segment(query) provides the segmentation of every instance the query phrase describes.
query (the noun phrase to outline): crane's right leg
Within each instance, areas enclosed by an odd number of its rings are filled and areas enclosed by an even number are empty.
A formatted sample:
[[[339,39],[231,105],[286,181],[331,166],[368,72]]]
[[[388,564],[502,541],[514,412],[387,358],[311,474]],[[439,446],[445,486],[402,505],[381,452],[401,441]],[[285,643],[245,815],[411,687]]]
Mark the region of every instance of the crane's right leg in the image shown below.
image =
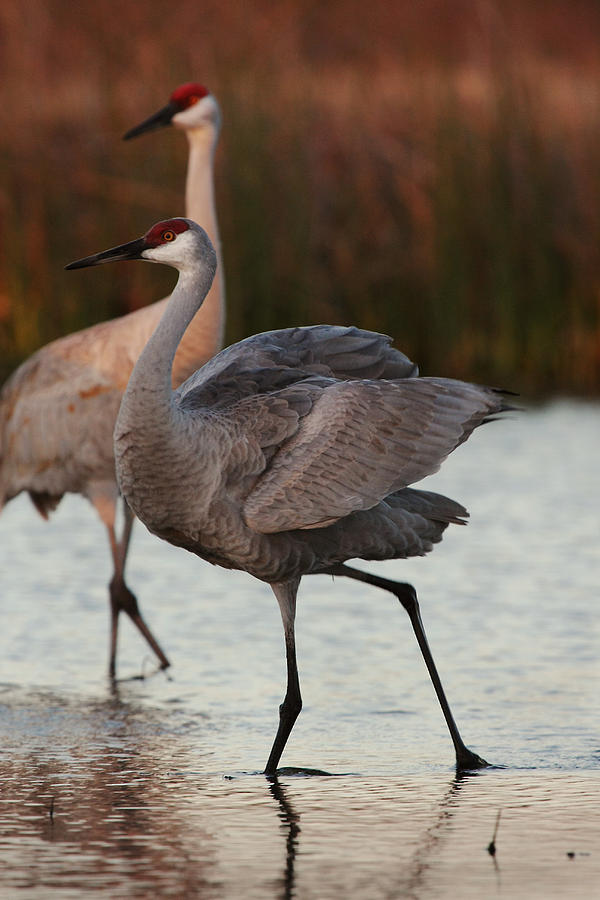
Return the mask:
[[[295,624],[296,597],[300,579],[294,579],[293,581],[277,583],[271,585],[279,604],[283,623],[286,649],[287,675],[287,688],[285,697],[279,709],[279,727],[264,771],[264,775],[274,775],[288,738],[302,707],[302,701],[300,691],[295,648]]]
[[[446,722],[455,750],[457,771],[465,771],[489,766],[489,764],[466,746],[462,739],[448,703],[443,686],[428,643],[420,613],[416,592],[412,585],[383,578],[361,570],[355,569],[345,564],[339,564],[328,568],[327,574],[345,576],[388,591],[395,595],[408,614]]]
[[[124,579],[124,571],[131,535],[134,517],[127,503],[123,499],[124,513],[124,525],[120,541],[116,540],[114,522],[104,522],[107,528],[113,561],[114,571],[109,586],[110,595],[111,617],[109,672],[111,678],[115,678],[119,613],[123,611],[127,614],[146,640],[160,661],[160,668],[164,669],[170,666],[170,662],[164,653],[145,622],[139,609],[136,597],[127,586]]]

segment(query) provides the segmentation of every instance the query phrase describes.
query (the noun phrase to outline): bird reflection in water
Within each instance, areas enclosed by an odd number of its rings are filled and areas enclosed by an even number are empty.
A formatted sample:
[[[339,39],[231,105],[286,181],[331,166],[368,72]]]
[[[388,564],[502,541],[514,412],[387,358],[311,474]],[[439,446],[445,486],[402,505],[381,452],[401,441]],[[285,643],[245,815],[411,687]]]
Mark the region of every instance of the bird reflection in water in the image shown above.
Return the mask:
[[[4,802],[0,808],[0,828],[3,850],[0,865],[0,880],[6,890],[45,887],[110,891],[126,883],[133,894],[152,882],[158,895],[176,882],[187,895],[197,895],[212,879],[207,872],[216,865],[213,834],[195,820],[193,824],[194,853],[189,851],[189,824],[176,804],[169,803],[169,785],[182,779],[168,772],[187,761],[181,738],[166,729],[161,713],[115,697],[100,701],[73,699],[42,691],[24,693],[15,689],[2,695],[1,725],[16,743],[0,756],[0,782]]]
[[[270,793],[279,805],[279,817],[283,827],[287,833],[286,838],[286,849],[285,866],[282,880],[283,890],[281,896],[286,900],[294,896],[295,878],[295,865],[299,836],[301,829],[299,823],[300,817],[288,799],[285,790],[277,776],[267,776]]]
[[[461,800],[461,793],[467,782],[479,776],[479,772],[457,773],[437,804],[434,820],[423,832],[421,837],[415,837],[416,849],[410,858],[402,863],[402,868],[393,879],[395,885],[391,896],[416,896],[425,886],[426,879],[439,854]],[[284,900],[297,896],[296,873],[296,861],[299,854],[301,829],[301,815],[289,796],[293,789],[290,784],[282,784],[279,775],[267,776],[268,790],[279,806],[278,814],[282,827],[286,833],[286,851],[284,871],[280,882],[282,889],[280,897]],[[398,819],[405,815],[412,815],[413,805],[403,808],[400,798],[398,804]],[[355,809],[353,818],[360,820],[360,811]],[[301,771],[293,773],[289,771],[290,776],[309,774]],[[494,866],[499,876],[498,862],[494,859]],[[365,824],[365,840],[369,841],[366,830],[369,826]]]

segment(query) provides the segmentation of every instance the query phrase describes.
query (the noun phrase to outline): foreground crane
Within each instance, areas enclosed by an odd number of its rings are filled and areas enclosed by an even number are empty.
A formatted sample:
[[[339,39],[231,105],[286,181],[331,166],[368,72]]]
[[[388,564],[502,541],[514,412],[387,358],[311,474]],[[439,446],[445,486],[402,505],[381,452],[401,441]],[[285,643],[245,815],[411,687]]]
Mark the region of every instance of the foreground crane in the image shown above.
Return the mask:
[[[115,430],[115,453],[118,482],[127,502],[152,533],[215,564],[245,571],[271,585],[279,604],[284,627],[288,680],[277,733],[264,772],[273,775],[301,707],[294,628],[297,591],[302,575],[320,573],[345,576],[391,591],[407,610],[452,737],[458,770],[488,765],[465,746],[452,715],[426,639],[414,587],[350,568],[346,560],[403,558],[428,553],[450,523],[463,523],[468,512],[459,504],[440,495],[407,487],[436,471],[448,454],[469,437],[474,428],[508,408],[500,391],[449,379],[415,377],[415,366],[382,335],[353,328],[322,326],[286,329],[253,336],[221,352],[173,392],[172,366],[178,347],[210,289],[218,261],[207,234],[190,219],[177,218],[157,223],[141,238],[66,266],[78,268],[119,260],[140,259],[168,264],[179,270],[179,279],[161,320],[137,362],[124,395]]]
[[[133,522],[130,506],[123,502],[124,520],[122,535],[117,538],[115,524],[118,490],[115,475],[113,435],[115,421],[123,393],[136,360],[164,311],[168,298],[139,310],[56,340],[37,351],[10,376],[0,392],[0,507],[24,490],[28,493],[39,513],[46,519],[67,492],[79,493],[92,503],[107,530],[113,561],[113,574],[109,585],[111,614],[109,674],[115,676],[119,614],[126,612],[153,649],[163,669],[170,663],[141,615],[135,596],[126,584],[124,573]],[[160,112],[160,123],[155,115],[127,134],[131,136],[171,123],[185,132],[190,144],[185,209],[204,224],[220,256],[219,234],[214,199],[213,161],[220,127],[220,113],[216,99],[200,84],[184,84],[173,93],[168,107]],[[202,310],[195,319],[179,349],[173,367],[173,383],[179,384],[218,351],[223,341],[225,307],[223,274],[215,281]]]

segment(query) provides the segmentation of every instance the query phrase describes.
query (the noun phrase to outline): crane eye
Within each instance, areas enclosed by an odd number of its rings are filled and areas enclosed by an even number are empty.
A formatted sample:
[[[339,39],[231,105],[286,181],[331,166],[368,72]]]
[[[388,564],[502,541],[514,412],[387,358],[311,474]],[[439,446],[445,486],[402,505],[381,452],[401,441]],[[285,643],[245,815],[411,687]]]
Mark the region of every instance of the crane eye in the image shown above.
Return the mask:
[[[188,107],[194,105],[199,102],[200,98],[200,97],[196,95],[192,95],[187,99],[187,103]]]
[[[174,231],[170,230],[167,230],[163,232],[162,237],[163,241],[167,242],[171,242],[175,239],[176,235]]]

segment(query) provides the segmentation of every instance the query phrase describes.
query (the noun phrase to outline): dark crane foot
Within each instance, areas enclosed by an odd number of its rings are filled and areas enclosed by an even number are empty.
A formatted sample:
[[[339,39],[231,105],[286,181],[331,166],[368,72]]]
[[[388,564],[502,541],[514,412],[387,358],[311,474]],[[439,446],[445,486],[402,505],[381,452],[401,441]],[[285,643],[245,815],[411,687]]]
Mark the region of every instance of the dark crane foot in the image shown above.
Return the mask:
[[[481,757],[467,748],[468,747],[464,747],[456,752],[456,769],[458,773],[473,770],[490,767],[489,763]]]
[[[458,773],[489,767],[489,763],[466,747],[461,737],[448,703],[425,633],[415,589],[412,585],[383,578],[361,570],[354,569],[344,564],[339,564],[326,570],[333,575],[342,575],[388,591],[396,597],[408,615],[449,730],[456,756],[456,769]]]
[[[164,670],[170,666],[170,662],[145,622],[138,607],[137,598],[127,586],[122,579],[113,578],[109,584],[111,613],[111,641],[109,665],[109,675],[111,679],[115,679],[116,665],[116,656],[117,636],[119,613],[125,612],[145,639],[159,660],[159,670]]]
[[[266,771],[262,773],[269,781],[280,777],[291,776],[293,777],[298,776],[304,777],[319,776],[323,776],[332,777],[332,773],[323,770],[306,767],[286,766],[277,769],[275,772],[267,773]]]

